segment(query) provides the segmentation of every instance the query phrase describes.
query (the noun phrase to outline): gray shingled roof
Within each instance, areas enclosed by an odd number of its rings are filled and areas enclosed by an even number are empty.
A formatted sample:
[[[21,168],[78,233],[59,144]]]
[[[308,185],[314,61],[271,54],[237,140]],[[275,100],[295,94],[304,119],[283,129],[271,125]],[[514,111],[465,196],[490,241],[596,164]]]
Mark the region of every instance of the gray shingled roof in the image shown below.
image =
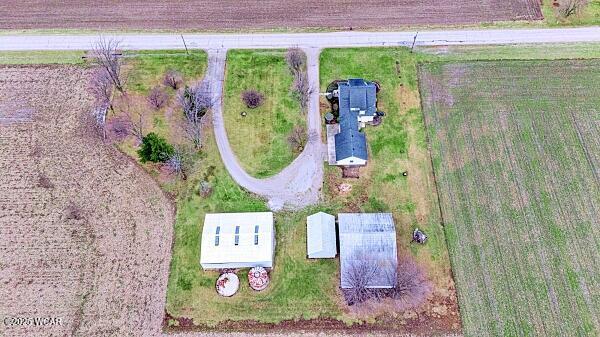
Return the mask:
[[[356,129],[347,128],[342,130],[342,131],[334,136],[335,140],[336,158],[336,162],[347,158],[356,157],[364,160],[368,160],[367,146],[366,139],[365,135]]]
[[[395,286],[393,280],[389,275],[395,275],[397,264],[396,231],[391,213],[338,213],[341,272],[341,288],[350,288],[347,275],[353,264],[366,262],[378,266],[376,274],[369,283],[369,287],[378,288],[387,288]]]
[[[340,116],[347,112],[352,112],[356,117],[363,110],[363,115],[372,116],[376,115],[376,87],[374,83],[366,81],[362,79],[350,79],[347,81],[338,83],[339,97]]]
[[[359,132],[358,115],[375,115],[376,113],[376,89],[374,83],[366,81],[362,79],[351,79],[345,82],[340,82],[338,87],[339,91],[340,133],[335,136],[336,161],[342,160],[353,156],[364,160],[368,159],[366,136]]]

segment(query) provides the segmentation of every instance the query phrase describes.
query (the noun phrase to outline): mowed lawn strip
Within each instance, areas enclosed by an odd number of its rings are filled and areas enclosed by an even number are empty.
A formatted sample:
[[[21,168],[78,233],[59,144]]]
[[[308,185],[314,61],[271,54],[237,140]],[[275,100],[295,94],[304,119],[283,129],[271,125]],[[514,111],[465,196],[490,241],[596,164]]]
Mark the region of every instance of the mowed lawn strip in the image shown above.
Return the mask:
[[[535,44],[513,45],[474,45],[452,46],[434,46],[418,47],[414,49],[417,51],[429,54],[429,60],[452,61],[483,60],[503,60],[564,59],[579,59],[600,58],[600,43],[566,43],[562,44]]]
[[[0,51],[0,64],[22,65],[29,64],[81,64],[86,61],[81,57],[85,56],[85,51]]]
[[[305,116],[301,111],[299,104],[291,90],[293,77],[286,63],[284,50],[233,50],[228,52],[226,76],[224,91],[224,119],[229,141],[239,161],[249,174],[260,178],[274,175],[291,163],[296,156],[286,140],[295,126],[305,126],[306,122]],[[265,96],[263,104],[257,108],[251,109],[247,108],[240,97],[245,90],[256,90]],[[246,112],[246,116],[241,116],[242,112]]]
[[[431,64],[423,66],[420,79],[429,138],[449,249],[458,290],[464,333],[471,336],[524,335],[594,335],[599,333],[600,301],[600,268],[597,262],[600,258],[600,191],[598,178],[599,124],[600,91],[597,84],[600,79],[600,62],[596,60],[578,61],[520,61]]]
[[[203,74],[206,68],[207,60],[207,53],[201,50],[192,50],[189,54],[181,51],[163,50],[149,50],[147,51],[129,51],[125,53],[125,59],[130,69],[126,77],[127,88],[141,94],[147,94],[154,86],[162,84],[165,73],[169,70],[174,70],[181,74],[186,85],[192,85],[194,80],[199,80],[198,75]]]

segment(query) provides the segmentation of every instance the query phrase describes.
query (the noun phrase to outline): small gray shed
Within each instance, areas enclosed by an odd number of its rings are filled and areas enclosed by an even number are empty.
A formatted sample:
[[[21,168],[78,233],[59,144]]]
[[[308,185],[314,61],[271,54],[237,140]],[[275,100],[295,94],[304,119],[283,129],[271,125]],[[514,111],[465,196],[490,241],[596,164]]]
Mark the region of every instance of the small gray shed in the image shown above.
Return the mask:
[[[391,288],[395,286],[396,269],[398,264],[397,259],[396,232],[393,218],[391,213],[339,213],[338,217],[340,248],[341,280],[341,288],[353,288],[350,274],[360,264],[367,264],[372,267],[372,275],[368,284],[367,288]]]
[[[335,220],[335,216],[322,212],[317,213],[307,217],[307,254],[308,258],[334,258],[337,254],[336,239]]]

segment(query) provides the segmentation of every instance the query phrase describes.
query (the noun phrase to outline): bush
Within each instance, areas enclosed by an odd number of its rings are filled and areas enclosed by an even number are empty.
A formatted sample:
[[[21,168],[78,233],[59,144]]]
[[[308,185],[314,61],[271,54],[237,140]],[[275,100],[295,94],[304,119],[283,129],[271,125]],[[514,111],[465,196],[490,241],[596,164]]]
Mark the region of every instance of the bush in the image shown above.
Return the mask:
[[[378,299],[380,293],[378,289],[368,288],[368,286],[371,281],[379,272],[378,264],[366,257],[360,256],[351,261],[344,272],[346,280],[350,288],[341,290],[348,305],[360,304],[372,299]]]
[[[207,181],[202,181],[199,185],[198,192],[200,196],[204,197],[208,197],[212,192],[212,188],[211,184]]]
[[[176,174],[184,180],[188,179],[187,178],[187,172],[189,168],[190,164],[190,153],[187,151],[180,148],[174,150],[174,152],[169,156],[165,162],[165,165],[172,174]]]
[[[165,78],[164,76],[163,83],[164,85],[176,90],[177,89],[183,84],[183,80],[182,76],[179,72],[172,70],[170,70],[165,73]]]
[[[308,135],[307,137],[307,135],[306,128],[302,126],[295,126],[291,133],[288,137],[288,143],[293,151],[296,152],[300,152],[302,151],[304,146],[307,142]]]
[[[242,93],[242,100],[247,107],[251,109],[257,108],[258,107],[262,104],[264,100],[264,96],[262,94],[255,90],[247,90]]]
[[[301,72],[302,68],[303,68],[306,61],[304,52],[298,48],[289,48],[286,54],[286,61],[291,70],[294,75],[300,72]]]
[[[174,152],[173,147],[163,138],[152,132],[147,135],[143,137],[141,147],[137,152],[140,158],[142,163],[149,161],[154,162],[164,162],[169,159]]]
[[[155,86],[150,92],[148,96],[148,102],[152,108],[158,110],[164,106],[167,102],[169,97],[165,91],[159,86]]]
[[[396,282],[396,286],[390,290],[389,297],[396,300],[396,306],[401,310],[415,307],[424,302],[431,291],[432,287],[430,283],[427,279],[421,267],[419,267],[411,258],[406,258],[403,260],[399,261],[398,268],[395,276]]]
[[[293,84],[294,88],[294,92],[300,104],[302,111],[307,111],[308,106],[310,97],[312,90],[307,74],[304,72],[300,72],[296,74]]]
[[[184,131],[189,140],[191,140],[196,149],[200,148],[202,143],[202,118],[212,107],[214,102],[208,87],[204,84],[200,84],[193,87],[186,86],[184,90],[179,93],[177,97],[179,103],[182,107],[185,119],[184,127]]]
[[[198,86],[190,87],[186,86],[177,96],[178,102],[182,108],[185,116],[188,121],[191,120],[199,121],[213,106],[213,101],[209,91],[199,85]]]
[[[588,4],[588,0],[554,0],[552,4],[560,18],[565,19],[572,16],[576,15],[580,15]]]

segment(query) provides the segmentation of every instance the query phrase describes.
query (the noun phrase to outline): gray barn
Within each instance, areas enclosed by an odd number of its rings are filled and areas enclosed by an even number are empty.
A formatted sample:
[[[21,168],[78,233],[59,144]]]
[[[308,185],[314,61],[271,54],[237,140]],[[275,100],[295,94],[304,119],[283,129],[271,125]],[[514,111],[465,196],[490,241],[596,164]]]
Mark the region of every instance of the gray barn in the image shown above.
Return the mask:
[[[353,288],[349,274],[358,264],[367,264],[372,267],[371,271],[373,272],[367,287],[372,288],[391,288],[395,286],[395,279],[397,264],[396,230],[391,213],[338,213],[341,274],[341,288]]]

